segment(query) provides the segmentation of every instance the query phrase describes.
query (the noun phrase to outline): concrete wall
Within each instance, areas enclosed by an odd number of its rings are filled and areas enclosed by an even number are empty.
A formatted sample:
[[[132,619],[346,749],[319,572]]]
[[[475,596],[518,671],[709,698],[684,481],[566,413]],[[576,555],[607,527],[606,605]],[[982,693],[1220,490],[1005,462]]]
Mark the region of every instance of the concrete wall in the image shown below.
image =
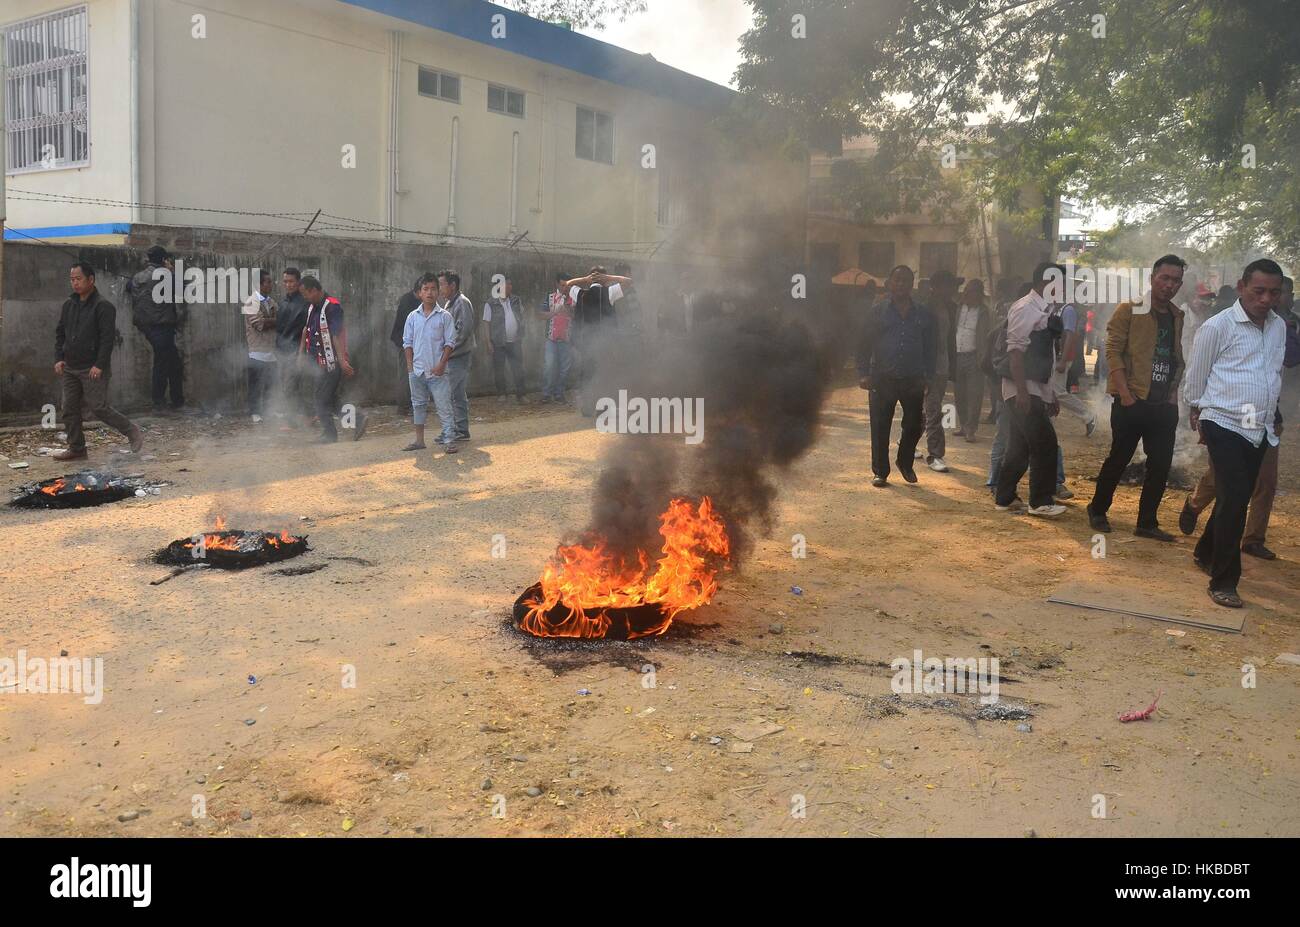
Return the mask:
[[[277,273],[286,266],[320,270],[325,290],[343,301],[351,357],[359,373],[349,386],[351,399],[374,403],[392,403],[402,373],[389,337],[399,296],[426,270],[457,269],[480,317],[493,273],[508,273],[527,310],[537,306],[558,270],[578,276],[601,258],[589,255],[539,256],[524,250],[450,248],[315,236],[307,238],[195,229],[136,227],[129,246],[53,246],[9,243],[5,248],[3,326],[0,332],[0,412],[31,417],[46,403],[59,404],[58,384],[52,372],[54,333],[62,303],[69,296],[68,267],[74,260],[86,260],[98,269],[98,287],[118,308],[119,343],[112,360],[111,401],[124,411],[149,408],[152,352],[143,336],[133,328],[123,290],[127,277],[142,266],[146,247],[159,241],[182,257],[187,267],[264,267]],[[185,387],[188,401],[215,411],[243,409],[246,352],[238,305],[193,305],[180,340],[185,362]],[[631,274],[638,283],[639,315],[629,310],[629,302],[618,304],[632,337],[645,338],[649,350],[654,342],[661,299],[670,299],[683,270],[664,264],[631,264]],[[540,390],[544,330],[532,316],[526,322],[525,367],[530,391]],[[493,392],[491,366],[480,329],[471,380],[471,394]]]

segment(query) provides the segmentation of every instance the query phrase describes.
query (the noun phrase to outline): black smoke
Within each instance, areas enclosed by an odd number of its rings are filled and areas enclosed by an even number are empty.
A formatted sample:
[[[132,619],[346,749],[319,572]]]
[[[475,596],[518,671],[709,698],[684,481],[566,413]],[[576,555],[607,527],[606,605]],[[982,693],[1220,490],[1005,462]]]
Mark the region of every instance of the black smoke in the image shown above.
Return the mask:
[[[659,517],[674,497],[710,497],[727,525],[736,564],[751,547],[754,533],[770,531],[773,504],[778,494],[776,477],[814,445],[830,378],[829,366],[807,327],[772,310],[752,313],[709,313],[685,335],[665,338],[653,349],[613,332],[604,333],[592,386],[594,397],[616,399],[621,388],[631,397],[703,399],[703,442],[687,446],[682,435],[619,435],[601,462],[601,471],[595,487],[590,525],[579,539],[586,544],[598,539],[627,563],[635,563],[636,551],[646,551],[652,561],[662,545]]]

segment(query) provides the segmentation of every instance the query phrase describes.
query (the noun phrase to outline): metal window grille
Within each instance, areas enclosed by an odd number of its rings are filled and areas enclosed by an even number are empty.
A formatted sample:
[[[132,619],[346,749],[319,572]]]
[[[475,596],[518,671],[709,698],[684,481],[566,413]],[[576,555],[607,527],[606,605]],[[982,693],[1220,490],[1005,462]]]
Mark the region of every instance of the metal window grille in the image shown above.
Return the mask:
[[[88,10],[84,5],[7,25],[2,30],[5,52],[4,82],[6,98],[6,172],[12,174],[89,165],[89,133]]]

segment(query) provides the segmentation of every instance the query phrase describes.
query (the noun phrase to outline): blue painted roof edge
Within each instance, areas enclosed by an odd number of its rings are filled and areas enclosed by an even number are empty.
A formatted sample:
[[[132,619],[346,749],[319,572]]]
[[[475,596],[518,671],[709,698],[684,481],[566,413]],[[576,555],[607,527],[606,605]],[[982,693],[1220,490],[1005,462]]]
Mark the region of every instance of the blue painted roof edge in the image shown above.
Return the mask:
[[[78,225],[28,228],[23,229],[11,228],[4,229],[4,241],[29,241],[36,239],[78,237],[113,234],[130,234],[131,223],[99,223]]]
[[[338,0],[346,4],[410,22],[613,83],[696,106],[720,106],[730,102],[736,91],[622,48],[481,0]],[[505,37],[492,38],[494,16],[504,16]]]

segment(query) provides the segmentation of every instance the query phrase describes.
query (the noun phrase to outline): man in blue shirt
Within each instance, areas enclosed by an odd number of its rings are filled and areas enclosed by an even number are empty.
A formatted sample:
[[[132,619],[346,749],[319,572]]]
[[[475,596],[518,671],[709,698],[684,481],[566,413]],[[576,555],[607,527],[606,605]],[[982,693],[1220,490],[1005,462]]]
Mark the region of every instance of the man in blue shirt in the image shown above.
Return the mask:
[[[448,362],[456,343],[455,323],[450,313],[438,305],[439,281],[436,274],[424,274],[416,285],[421,303],[408,313],[404,324],[402,340],[410,387],[415,437],[403,450],[409,452],[425,449],[424,437],[429,402],[433,402],[442,426],[441,436],[435,441],[449,454],[457,452],[455,422],[451,398],[451,382],[447,372]]]
[[[870,312],[858,346],[857,364],[861,388],[869,391],[869,404],[873,486],[886,487],[890,468],[888,456],[890,436],[896,405],[901,404],[903,411],[902,431],[895,464],[907,482],[917,483],[913,462],[916,447],[924,429],[924,400],[927,383],[935,376],[938,348],[937,329],[933,315],[926,307],[915,303],[912,298],[914,274],[905,264],[892,270],[887,283],[887,297]]]

